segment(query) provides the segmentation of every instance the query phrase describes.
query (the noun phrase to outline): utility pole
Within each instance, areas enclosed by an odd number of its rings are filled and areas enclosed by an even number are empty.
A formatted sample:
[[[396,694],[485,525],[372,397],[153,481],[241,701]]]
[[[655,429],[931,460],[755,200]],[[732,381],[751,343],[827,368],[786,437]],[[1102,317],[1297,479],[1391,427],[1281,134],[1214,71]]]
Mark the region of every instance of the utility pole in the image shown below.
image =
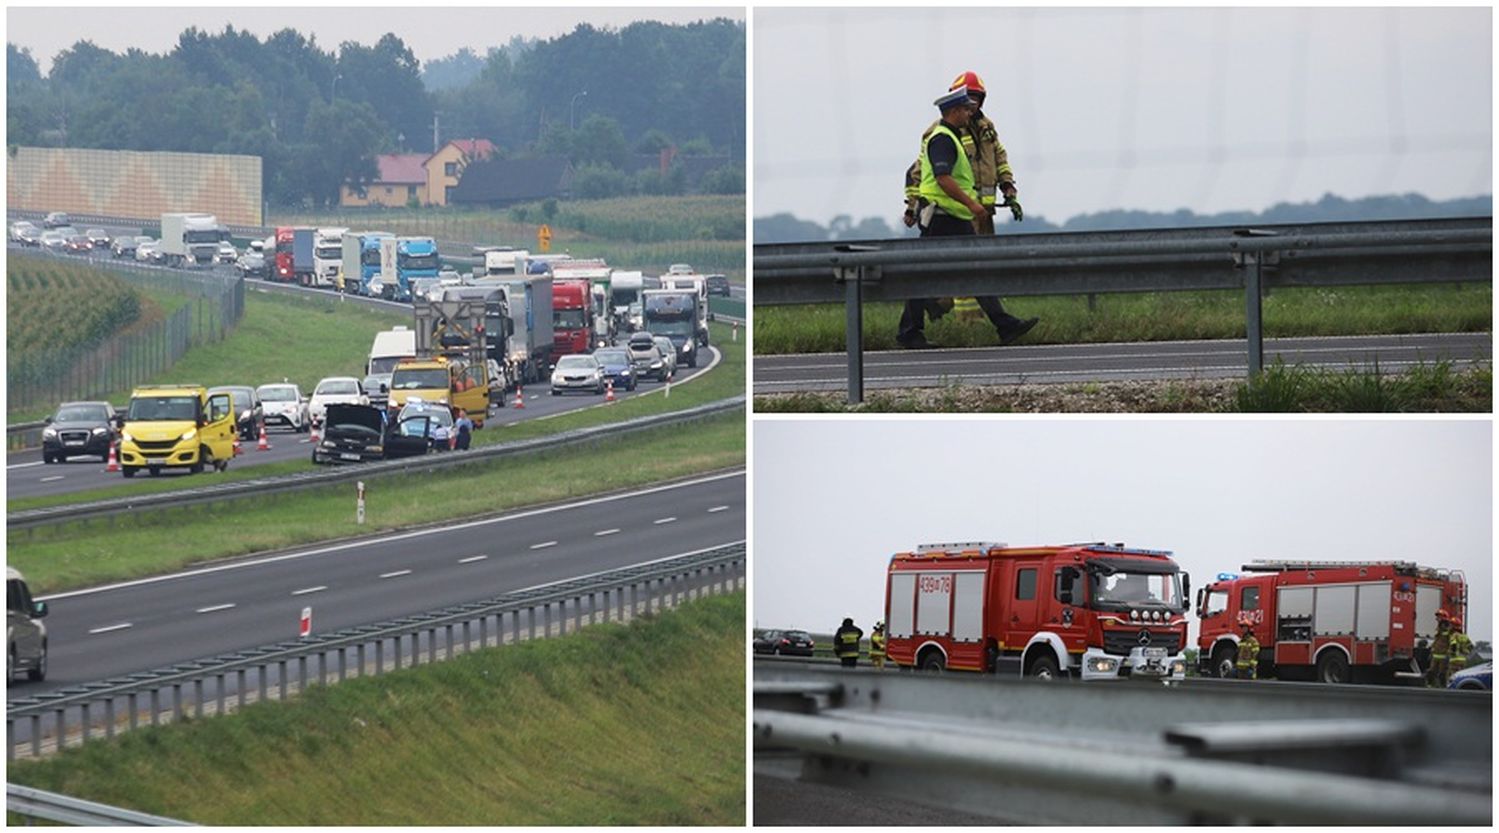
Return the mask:
[[[439,148],[438,142],[439,140],[439,114],[434,111],[433,124],[433,144],[432,153],[436,153]]]

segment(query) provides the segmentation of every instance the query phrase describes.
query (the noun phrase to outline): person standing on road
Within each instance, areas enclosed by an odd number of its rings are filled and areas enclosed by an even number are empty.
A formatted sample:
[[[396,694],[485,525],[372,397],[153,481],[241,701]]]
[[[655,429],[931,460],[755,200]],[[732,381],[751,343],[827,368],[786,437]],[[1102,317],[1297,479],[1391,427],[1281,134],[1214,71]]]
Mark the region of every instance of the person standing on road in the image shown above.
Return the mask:
[[[834,638],[834,649],[835,655],[844,667],[856,667],[859,653],[859,647],[863,634],[862,630],[855,626],[852,618],[845,618],[842,625],[836,632]]]
[[[918,188],[919,210],[916,218],[922,237],[969,236],[976,234],[974,219],[988,212],[979,200],[973,165],[963,147],[958,131],[966,128],[977,108],[964,85],[935,100],[942,114],[941,121],[932,127],[922,146],[919,159],[921,175]],[[975,299],[996,329],[1003,345],[1013,342],[1035,325],[1035,318],[1023,321],[1007,313],[996,296],[981,296]],[[896,340],[903,347],[915,349],[932,347],[925,339],[923,315],[932,303],[931,299],[911,299],[905,303]]]
[[[1235,678],[1252,680],[1257,679],[1257,666],[1260,646],[1254,635],[1252,623],[1246,620],[1241,623],[1243,632],[1239,642],[1235,668]]]
[[[1448,612],[1444,609],[1437,612],[1437,633],[1430,646],[1430,663],[1427,675],[1427,687],[1445,688],[1448,682],[1449,668],[1449,657],[1452,644],[1452,629]]]
[[[1452,620],[1452,630],[1449,660],[1449,678],[1466,668],[1467,661],[1473,649],[1472,641],[1464,631],[1462,618],[1454,616]]]
[[[884,622],[880,620],[873,628],[870,638],[870,648],[869,653],[871,661],[875,668],[880,669],[884,668],[886,657],[886,638]]]

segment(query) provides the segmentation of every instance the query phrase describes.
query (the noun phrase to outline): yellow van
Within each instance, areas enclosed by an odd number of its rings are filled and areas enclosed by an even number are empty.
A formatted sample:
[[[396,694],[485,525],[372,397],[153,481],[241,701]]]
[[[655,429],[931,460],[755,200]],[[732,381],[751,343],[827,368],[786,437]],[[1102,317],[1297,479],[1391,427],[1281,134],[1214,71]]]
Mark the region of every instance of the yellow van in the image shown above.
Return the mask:
[[[453,407],[464,409],[476,427],[482,427],[489,405],[489,381],[486,363],[437,357],[428,359],[404,359],[395,366],[389,387],[390,408],[403,407],[408,399],[415,397],[427,402],[445,402]]]
[[[133,391],[121,436],[119,461],[124,477],[131,478],[143,467],[154,476],[167,467],[186,467],[193,473],[200,473],[210,464],[220,471],[226,469],[233,454],[233,443],[236,431],[236,418],[229,392],[209,394],[206,388],[196,385],[140,387]]]

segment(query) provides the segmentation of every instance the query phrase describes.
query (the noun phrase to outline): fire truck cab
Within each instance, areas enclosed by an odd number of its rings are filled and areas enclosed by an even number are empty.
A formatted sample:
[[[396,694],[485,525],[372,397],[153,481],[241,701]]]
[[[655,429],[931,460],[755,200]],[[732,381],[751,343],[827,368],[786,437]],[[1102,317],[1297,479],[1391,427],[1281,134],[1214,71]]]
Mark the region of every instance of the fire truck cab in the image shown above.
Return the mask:
[[[1466,611],[1466,587],[1462,572],[1423,567],[1408,561],[1261,561],[1241,566],[1246,575],[1220,574],[1218,580],[1198,590],[1197,604],[1200,618],[1199,665],[1204,675],[1229,676],[1245,622],[1249,623],[1260,646],[1259,675],[1290,679],[1312,679],[1333,683],[1420,680],[1429,661],[1429,642],[1435,635],[1439,608],[1461,617]]]
[[[892,556],[887,575],[886,617],[889,659],[903,667],[964,670],[1044,678],[1172,680],[1184,677],[1189,580],[1167,552],[1098,543],[1023,548],[988,542],[926,544]]]

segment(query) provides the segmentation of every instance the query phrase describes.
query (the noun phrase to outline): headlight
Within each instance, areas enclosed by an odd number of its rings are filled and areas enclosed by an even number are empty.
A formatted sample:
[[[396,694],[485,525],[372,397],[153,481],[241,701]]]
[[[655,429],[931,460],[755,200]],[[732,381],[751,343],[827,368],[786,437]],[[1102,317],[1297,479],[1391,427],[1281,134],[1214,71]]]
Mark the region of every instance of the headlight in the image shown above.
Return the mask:
[[[239,418],[240,420],[244,420],[249,418],[251,414],[250,410],[246,409],[240,413]]]
[[[181,436],[181,440],[190,440],[195,438],[197,434],[197,428],[189,429],[189,430]]]
[[[1137,621],[1140,619],[1140,615],[1139,611],[1131,610],[1130,613],[1130,619],[1133,621]]]
[[[94,435],[103,435],[107,433],[107,429],[103,427],[97,427],[91,430]]]
[[[660,368],[663,363],[659,360],[652,362],[651,367],[654,368]]]
[[[368,285],[371,293],[379,293],[383,292],[383,282],[377,278],[371,280]]]
[[[1089,670],[1100,673],[1111,673],[1117,670],[1118,660],[1113,658],[1103,657],[1096,657],[1089,660]]]
[[[127,431],[121,431],[121,442],[134,442],[132,435]]]
[[[56,438],[57,434],[57,430],[53,427],[49,426],[43,429],[43,434],[44,438]]]

